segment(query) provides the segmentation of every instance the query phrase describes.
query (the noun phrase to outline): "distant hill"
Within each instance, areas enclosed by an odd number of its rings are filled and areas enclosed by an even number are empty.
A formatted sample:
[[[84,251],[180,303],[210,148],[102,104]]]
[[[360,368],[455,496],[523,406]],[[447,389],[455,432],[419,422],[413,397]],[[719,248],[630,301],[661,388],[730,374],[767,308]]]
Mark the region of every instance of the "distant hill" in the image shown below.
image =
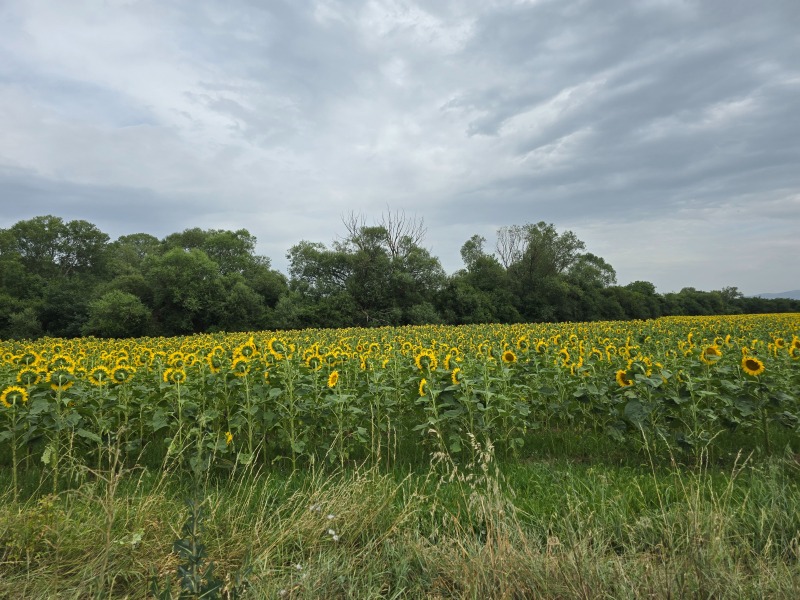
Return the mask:
[[[767,293],[759,294],[758,297],[766,299],[786,298],[791,299],[800,300],[800,290],[792,290],[784,292],[776,293]]]

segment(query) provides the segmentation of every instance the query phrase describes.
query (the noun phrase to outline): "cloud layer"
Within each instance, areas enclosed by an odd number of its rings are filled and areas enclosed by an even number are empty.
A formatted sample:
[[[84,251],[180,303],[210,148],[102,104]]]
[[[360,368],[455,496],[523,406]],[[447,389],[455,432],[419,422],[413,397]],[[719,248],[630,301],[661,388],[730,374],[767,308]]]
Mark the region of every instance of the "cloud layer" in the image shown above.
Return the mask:
[[[43,213],[89,220],[114,237],[141,231],[160,236],[188,227],[247,228],[259,238],[259,250],[284,271],[286,250],[302,239],[327,242],[343,231],[340,216],[355,211],[376,219],[388,207],[425,218],[429,246],[450,272],[460,267],[459,248],[475,232],[493,244],[496,227],[544,220],[575,233],[616,268],[621,283],[646,278],[664,292],[687,286],[710,290],[733,284],[748,294],[800,288],[800,237],[800,123],[796,109],[800,90],[800,7],[794,2],[651,1],[647,2],[454,0],[447,2],[313,0],[276,2],[46,1],[0,4],[0,118],[5,126],[0,141],[0,228]]]

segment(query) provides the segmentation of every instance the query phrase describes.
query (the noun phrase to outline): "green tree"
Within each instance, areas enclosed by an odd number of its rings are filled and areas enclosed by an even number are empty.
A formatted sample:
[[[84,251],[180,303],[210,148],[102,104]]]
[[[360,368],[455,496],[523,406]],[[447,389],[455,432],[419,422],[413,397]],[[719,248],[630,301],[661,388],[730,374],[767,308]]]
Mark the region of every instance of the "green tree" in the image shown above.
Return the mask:
[[[113,290],[90,302],[88,306],[88,319],[81,329],[82,335],[90,335],[115,338],[138,337],[146,334],[149,330],[151,315],[150,309],[144,305],[137,296],[120,290]]]
[[[149,257],[145,269],[145,277],[153,293],[153,315],[160,332],[166,335],[183,334],[205,331],[219,322],[224,310],[225,292],[218,265],[201,250],[197,249],[186,250],[176,247],[157,257]]]

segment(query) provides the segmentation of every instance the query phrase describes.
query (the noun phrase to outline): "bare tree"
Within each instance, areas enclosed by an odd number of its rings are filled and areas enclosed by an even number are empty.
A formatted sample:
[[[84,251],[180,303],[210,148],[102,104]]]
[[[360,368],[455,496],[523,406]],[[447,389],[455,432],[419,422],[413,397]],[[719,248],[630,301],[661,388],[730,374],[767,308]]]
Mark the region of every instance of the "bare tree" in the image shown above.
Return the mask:
[[[382,242],[392,258],[394,259],[404,256],[410,248],[420,245],[425,236],[427,231],[422,218],[412,217],[407,216],[405,211],[392,211],[387,205],[387,211],[381,215],[380,221],[376,222],[373,226],[367,226],[364,215],[353,211],[342,217],[342,222],[348,234],[337,244],[339,248],[345,249],[355,247],[362,249],[362,242],[370,241],[370,247],[374,243],[376,234],[380,231]],[[369,231],[369,235],[365,235]]]
[[[392,211],[387,205],[387,212],[382,214],[379,226],[383,227],[386,231],[386,241],[390,254],[395,259],[403,253],[403,248],[420,245],[426,234],[427,230],[424,224],[424,220],[415,216],[411,217],[407,217],[405,211]]]
[[[344,226],[347,231],[347,234],[342,242],[335,242],[335,245],[340,246],[344,249],[351,245],[356,244],[362,231],[366,225],[365,218],[363,214],[350,211],[347,215],[343,215],[341,219]]]
[[[504,226],[497,230],[496,250],[502,264],[507,269],[513,264],[521,260],[525,251],[526,245],[526,241],[525,228],[518,225]]]

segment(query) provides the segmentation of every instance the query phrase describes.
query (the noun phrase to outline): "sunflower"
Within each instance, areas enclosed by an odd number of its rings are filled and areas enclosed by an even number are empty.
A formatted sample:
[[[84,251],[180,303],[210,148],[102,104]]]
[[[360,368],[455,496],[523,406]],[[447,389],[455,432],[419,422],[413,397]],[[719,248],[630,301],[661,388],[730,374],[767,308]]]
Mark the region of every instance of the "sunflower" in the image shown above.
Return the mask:
[[[757,376],[761,374],[765,371],[765,366],[758,358],[750,356],[745,356],[742,360],[741,364],[743,371],[747,374],[751,376]]]
[[[107,367],[100,365],[96,367],[89,373],[88,378],[89,382],[94,386],[101,387],[108,384],[111,379],[111,373]]]
[[[31,367],[38,364],[41,360],[41,356],[33,350],[29,349],[19,357],[19,364]]]
[[[41,374],[33,368],[29,368],[25,367],[17,373],[16,380],[19,383],[25,385],[29,387],[35,385],[41,381]]]
[[[570,364],[571,358],[570,354],[567,348],[563,348],[559,351],[558,355],[562,357],[561,364],[563,366],[567,366]]]
[[[436,368],[438,364],[436,357],[433,351],[428,349],[423,349],[415,355],[415,365],[420,370],[426,369],[432,370]]]
[[[323,365],[323,357],[315,351],[314,353],[307,356],[305,360],[305,365],[309,368],[313,370],[320,370]]]
[[[275,359],[279,361],[284,359],[286,350],[285,345],[274,336],[267,342],[267,347],[269,352]]]
[[[75,365],[74,361],[71,357],[61,354],[56,354],[48,364],[48,370],[55,371],[61,369],[65,369],[72,373],[74,369]]]
[[[516,362],[517,358],[513,351],[509,350],[505,350],[502,355],[502,358],[503,362],[508,364]]]
[[[0,397],[0,402],[7,408],[21,404],[26,403],[28,399],[28,393],[24,388],[17,386],[10,386],[5,388]]]
[[[627,372],[623,369],[619,369],[616,373],[615,377],[616,381],[620,387],[627,387],[633,385],[633,381],[627,377]]]
[[[451,352],[445,357],[444,366],[445,370],[450,370],[456,366],[456,365],[462,361],[458,354]]]
[[[136,361],[139,366],[147,366],[152,362],[154,355],[153,351],[149,348],[142,348],[136,356]]]
[[[238,356],[240,357],[235,358],[231,366],[231,372],[237,377],[243,377],[249,374],[251,370],[251,364],[249,360],[243,356]]]
[[[111,374],[112,381],[116,384],[123,384],[129,382],[132,378],[136,371],[136,369],[130,366],[118,364],[112,371]]]
[[[205,355],[205,362],[209,370],[213,374],[219,373],[223,365],[223,361],[222,356],[217,354],[212,351]]]
[[[71,369],[64,367],[60,367],[49,372],[47,376],[47,380],[50,384],[51,389],[55,391],[67,391],[74,383],[74,376]]]
[[[163,373],[162,378],[165,383],[180,384],[184,383],[186,379],[186,373],[183,369],[172,367],[168,367]]]
[[[459,385],[461,381],[462,377],[462,373],[461,369],[457,367],[457,368],[453,369],[452,373],[451,374],[451,380],[454,385]]]
[[[330,374],[328,378],[327,385],[329,388],[333,388],[337,385],[339,378],[339,372],[335,370],[330,373]]]
[[[234,354],[240,354],[248,358],[253,357],[258,355],[257,347],[254,341],[254,337],[250,336],[248,340],[243,344],[239,346],[234,350]]]
[[[707,365],[713,365],[721,358],[722,354],[716,344],[714,344],[705,348],[700,356],[700,361]]]
[[[420,396],[424,396],[427,394],[427,390],[428,384],[426,379],[422,378],[419,384],[418,391]]]
[[[230,431],[226,431],[225,434],[226,445],[230,445],[231,444],[233,440],[233,436],[231,432]]]

